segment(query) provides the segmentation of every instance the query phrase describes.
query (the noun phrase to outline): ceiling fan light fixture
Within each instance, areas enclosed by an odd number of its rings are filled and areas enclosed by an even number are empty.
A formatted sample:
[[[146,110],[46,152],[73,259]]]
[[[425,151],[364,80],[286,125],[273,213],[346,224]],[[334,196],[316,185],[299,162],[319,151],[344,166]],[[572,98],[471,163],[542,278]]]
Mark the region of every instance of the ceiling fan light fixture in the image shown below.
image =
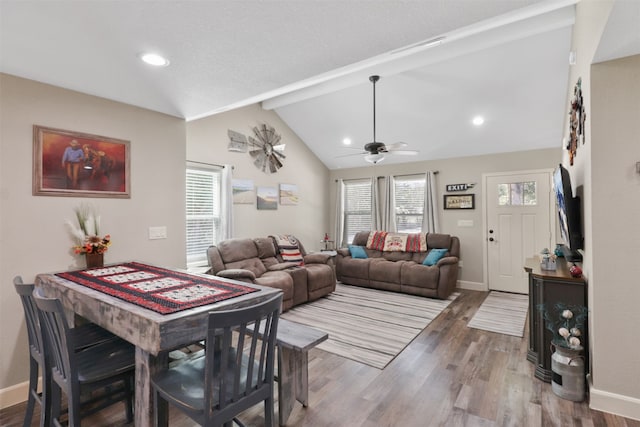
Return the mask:
[[[376,153],[374,154],[369,154],[365,156],[365,160],[370,163],[375,164],[376,164],[384,160],[385,158],[384,154],[380,153]]]

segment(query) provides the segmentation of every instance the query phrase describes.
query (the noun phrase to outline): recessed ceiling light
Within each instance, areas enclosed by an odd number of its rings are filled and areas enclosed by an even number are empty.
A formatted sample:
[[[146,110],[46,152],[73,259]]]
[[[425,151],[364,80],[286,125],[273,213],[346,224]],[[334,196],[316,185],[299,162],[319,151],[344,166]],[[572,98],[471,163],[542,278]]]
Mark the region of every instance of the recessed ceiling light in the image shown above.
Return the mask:
[[[146,53],[140,55],[141,60],[150,65],[161,67],[170,65],[169,64],[169,60],[165,58],[160,55],[153,53]]]
[[[343,142],[344,145],[351,145],[352,142],[350,138],[344,138],[342,142]]]
[[[477,116],[473,118],[472,123],[476,126],[481,126],[484,122],[484,118],[481,116]]]

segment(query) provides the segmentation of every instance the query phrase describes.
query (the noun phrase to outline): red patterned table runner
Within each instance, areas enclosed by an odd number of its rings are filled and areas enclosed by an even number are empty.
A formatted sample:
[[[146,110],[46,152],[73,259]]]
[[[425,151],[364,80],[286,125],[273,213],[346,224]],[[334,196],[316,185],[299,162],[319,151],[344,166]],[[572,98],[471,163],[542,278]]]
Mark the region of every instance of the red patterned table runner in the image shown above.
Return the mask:
[[[60,273],[55,275],[162,314],[168,314],[199,306],[210,304],[257,291],[257,289],[216,279],[189,274],[134,262],[98,268]]]

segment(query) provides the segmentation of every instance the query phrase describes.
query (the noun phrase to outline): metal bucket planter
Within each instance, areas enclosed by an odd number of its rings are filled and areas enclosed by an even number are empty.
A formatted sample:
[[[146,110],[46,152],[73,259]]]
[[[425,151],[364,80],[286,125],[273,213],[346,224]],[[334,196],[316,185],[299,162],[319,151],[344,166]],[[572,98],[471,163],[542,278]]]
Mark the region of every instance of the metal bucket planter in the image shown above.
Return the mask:
[[[571,349],[551,344],[552,351],[555,349],[551,357],[552,381],[552,391],[560,397],[571,401],[580,402],[585,399],[585,373],[584,356],[581,355],[582,349]]]

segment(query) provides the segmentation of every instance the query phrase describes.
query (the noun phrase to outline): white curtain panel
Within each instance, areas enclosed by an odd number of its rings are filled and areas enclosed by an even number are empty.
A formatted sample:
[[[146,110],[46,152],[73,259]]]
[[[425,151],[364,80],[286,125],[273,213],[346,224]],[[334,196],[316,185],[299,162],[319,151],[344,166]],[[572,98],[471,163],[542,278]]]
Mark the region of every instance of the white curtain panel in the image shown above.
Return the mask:
[[[335,231],[334,238],[337,249],[338,248],[346,246],[344,232],[344,183],[342,179],[338,179],[336,182],[336,193],[335,226]]]
[[[221,195],[221,227],[222,235],[220,241],[227,240],[233,237],[233,200],[232,177],[233,165],[224,165],[222,170]]]
[[[395,211],[395,180],[393,176],[388,176],[384,178],[383,194],[382,216],[381,220],[382,226],[381,230],[392,232],[397,232],[396,216]]]
[[[384,230],[383,226],[381,212],[380,199],[379,178],[375,176],[375,172],[371,179],[371,230]]]
[[[438,214],[437,185],[436,184],[435,173],[431,171],[427,171],[425,175],[425,187],[424,204],[423,217],[422,232],[425,233],[431,232],[436,233],[440,233],[440,228]]]

